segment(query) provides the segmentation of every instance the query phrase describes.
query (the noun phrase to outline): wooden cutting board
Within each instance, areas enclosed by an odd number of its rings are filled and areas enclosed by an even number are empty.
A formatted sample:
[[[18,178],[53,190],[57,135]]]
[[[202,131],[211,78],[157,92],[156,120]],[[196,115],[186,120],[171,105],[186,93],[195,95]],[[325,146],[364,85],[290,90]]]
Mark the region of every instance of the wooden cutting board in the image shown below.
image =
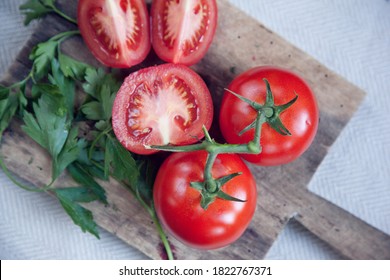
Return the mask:
[[[262,259],[289,220],[294,219],[333,248],[345,258],[354,259],[390,259],[390,236],[376,229],[333,204],[307,190],[307,186],[315,171],[342,130],[355,112],[365,95],[361,90],[333,72],[305,53],[295,47],[260,23],[253,19],[224,0],[219,0],[219,24],[215,39],[206,57],[193,68],[203,77],[212,92],[217,114],[223,90],[236,75],[253,66],[270,64],[288,68],[300,74],[310,85],[317,96],[320,110],[320,123],[318,133],[313,144],[301,158],[290,164],[276,167],[250,167],[256,177],[258,185],[258,206],[253,220],[244,235],[235,243],[229,247],[213,251],[201,251],[188,248],[169,237],[175,257],[179,259]],[[113,181],[104,185],[108,196],[109,206],[105,207],[97,202],[86,205],[93,213],[96,221],[102,227],[153,259],[163,258],[164,254],[156,231],[148,215],[128,192]],[[9,169],[22,178],[38,186],[45,185],[50,179],[50,161],[46,153],[20,130],[20,123],[14,122],[4,135],[1,150]],[[9,84],[22,79],[28,73],[31,66],[28,56],[33,46],[59,32],[77,27],[51,14],[42,21],[5,76],[2,83]],[[99,65],[84,45],[81,37],[76,37],[63,44],[63,50],[74,58],[81,59],[95,66]],[[76,0],[59,2],[62,9],[75,17],[76,11]],[[160,63],[152,53],[142,66]],[[59,184],[71,185],[69,176],[65,175],[60,178]],[[219,138],[216,120],[212,129],[213,137]]]

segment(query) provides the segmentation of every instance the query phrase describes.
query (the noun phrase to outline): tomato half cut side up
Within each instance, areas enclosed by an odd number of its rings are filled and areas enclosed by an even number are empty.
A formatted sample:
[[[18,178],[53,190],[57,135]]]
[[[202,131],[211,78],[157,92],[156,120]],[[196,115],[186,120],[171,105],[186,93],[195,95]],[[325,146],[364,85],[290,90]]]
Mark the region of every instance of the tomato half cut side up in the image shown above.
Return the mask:
[[[78,25],[82,36],[87,46],[98,61],[109,67],[120,68],[128,68],[142,62],[146,57],[151,49],[149,16],[145,2],[142,0],[79,0],[78,5]]]
[[[205,83],[198,74],[186,66],[173,64],[165,64],[142,69],[129,75],[124,81],[115,98],[112,113],[112,121],[114,133],[123,146],[132,152],[139,154],[151,154],[157,151],[144,146],[159,145],[184,145],[194,143],[203,137],[203,125],[209,130],[213,117],[213,106],[210,93]]]
[[[152,27],[152,45],[157,55],[163,60],[169,62],[187,65],[193,65],[203,58],[212,42],[217,25],[218,14],[216,0],[154,0],[151,7]]]

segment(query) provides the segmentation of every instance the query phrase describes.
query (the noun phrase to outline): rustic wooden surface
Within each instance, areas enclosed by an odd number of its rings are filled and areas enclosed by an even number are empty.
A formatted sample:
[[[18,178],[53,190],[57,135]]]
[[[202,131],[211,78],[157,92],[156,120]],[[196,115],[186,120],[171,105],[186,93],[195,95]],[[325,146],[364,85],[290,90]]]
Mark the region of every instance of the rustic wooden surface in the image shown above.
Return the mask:
[[[317,96],[320,110],[320,123],[318,133],[313,144],[303,156],[294,162],[283,166],[262,168],[250,166],[257,180],[259,193],[257,211],[249,228],[239,240],[229,247],[213,251],[202,251],[190,249],[170,238],[175,257],[179,259],[259,259],[263,258],[283,228],[290,219],[294,219],[331,246],[345,258],[356,259],[390,259],[390,237],[329,202],[315,195],[307,190],[308,183],[330,147],[354,113],[364,97],[363,92],[307,55],[264,26],[232,6],[225,0],[219,0],[219,25],[215,39],[206,57],[198,64],[193,67],[205,80],[213,96],[217,114],[223,89],[236,75],[253,66],[271,64],[289,68],[303,76],[313,89]],[[129,244],[154,259],[164,258],[162,247],[155,229],[149,217],[132,196],[115,182],[103,183],[108,195],[109,206],[105,207],[98,202],[86,205],[92,210],[97,223]],[[10,170],[38,187],[50,181],[50,162],[46,153],[20,130],[20,123],[14,122],[4,136],[1,145],[1,151]],[[49,16],[41,22],[37,29],[3,79],[3,83],[9,84],[19,80],[27,74],[31,66],[28,55],[35,44],[61,31],[77,28],[55,16]],[[99,65],[85,47],[80,37],[76,37],[63,44],[64,51],[75,58],[84,60],[94,65]],[[75,15],[75,1],[60,1],[68,14]],[[160,62],[152,53],[142,66],[150,65]],[[58,184],[69,184],[69,177],[65,175],[60,178]],[[216,121],[212,129],[214,136],[218,139],[218,129]],[[134,67],[126,72],[134,71]]]

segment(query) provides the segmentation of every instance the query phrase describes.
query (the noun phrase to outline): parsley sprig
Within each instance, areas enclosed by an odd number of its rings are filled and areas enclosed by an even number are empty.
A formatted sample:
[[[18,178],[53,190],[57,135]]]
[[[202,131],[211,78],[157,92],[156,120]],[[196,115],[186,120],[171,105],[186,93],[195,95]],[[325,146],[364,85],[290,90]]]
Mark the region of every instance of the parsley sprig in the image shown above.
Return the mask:
[[[79,30],[71,30],[56,35],[44,42],[37,44],[32,50],[29,57],[32,61],[31,71],[24,79],[9,86],[0,85],[0,141],[7,128],[14,119],[22,121],[22,130],[37,143],[46,150],[52,160],[52,172],[50,181],[47,185],[38,187],[27,186],[17,180],[9,171],[0,154],[0,166],[8,177],[18,186],[29,191],[49,192],[55,195],[66,212],[71,218],[84,232],[88,232],[99,238],[98,228],[91,211],[87,209],[87,204],[95,200],[108,205],[106,193],[100,182],[113,178],[129,190],[147,211],[155,224],[169,259],[173,258],[169,243],[155,212],[152,197],[152,187],[156,173],[155,165],[147,158],[133,155],[120,144],[113,133],[111,123],[111,110],[116,93],[120,86],[120,82],[113,73],[108,73],[102,68],[95,68],[83,62],[76,60],[62,52],[61,43],[70,37],[79,34]],[[38,19],[52,12],[59,14],[70,21],[75,22],[56,8],[54,0],[30,0],[20,7],[26,16],[25,23],[29,24],[32,20]],[[73,178],[74,186],[55,186],[56,179],[66,171]],[[80,103],[79,99],[80,94],[84,97]]]
[[[32,21],[43,17],[47,14],[53,12],[61,16],[67,20],[73,23],[77,24],[77,21],[74,19],[65,14],[60,10],[59,10],[55,4],[55,0],[28,0],[26,3],[20,6],[20,9],[25,16],[25,19],[24,24],[27,25]]]

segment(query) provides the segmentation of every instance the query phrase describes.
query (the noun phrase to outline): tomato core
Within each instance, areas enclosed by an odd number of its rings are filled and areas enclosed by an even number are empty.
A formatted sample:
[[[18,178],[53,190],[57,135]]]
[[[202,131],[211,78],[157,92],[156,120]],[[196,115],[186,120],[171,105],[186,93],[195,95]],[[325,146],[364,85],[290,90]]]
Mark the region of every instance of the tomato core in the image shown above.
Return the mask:
[[[209,9],[207,3],[192,1],[179,1],[165,1],[164,12],[164,20],[162,25],[164,42],[165,46],[172,49],[178,49],[177,55],[187,55],[196,50],[203,37],[209,23],[208,18],[209,17],[208,12]],[[181,29],[177,27],[181,25]]]
[[[214,36],[217,24],[217,5],[215,0],[153,0],[151,9],[152,22],[152,43],[157,55],[164,61],[187,65],[192,65],[196,63],[205,56]]]
[[[120,49],[126,47],[130,49],[135,49],[136,47],[135,42],[139,41],[140,32],[138,26],[141,24],[138,21],[140,17],[138,10],[130,8],[132,4],[129,4],[128,0],[122,0],[119,6],[111,0],[107,0],[101,7],[92,7],[89,11],[89,23],[96,34],[96,38],[102,45],[106,46],[106,51],[118,58],[120,54]]]
[[[178,77],[173,76],[169,76],[164,83],[159,77],[151,84],[145,81],[139,84],[136,88],[129,101],[127,116],[128,130],[130,134],[137,138],[146,138],[155,128],[159,132],[161,141],[159,144],[167,145],[178,130],[185,132],[198,117],[198,106],[190,88],[183,80]]]

